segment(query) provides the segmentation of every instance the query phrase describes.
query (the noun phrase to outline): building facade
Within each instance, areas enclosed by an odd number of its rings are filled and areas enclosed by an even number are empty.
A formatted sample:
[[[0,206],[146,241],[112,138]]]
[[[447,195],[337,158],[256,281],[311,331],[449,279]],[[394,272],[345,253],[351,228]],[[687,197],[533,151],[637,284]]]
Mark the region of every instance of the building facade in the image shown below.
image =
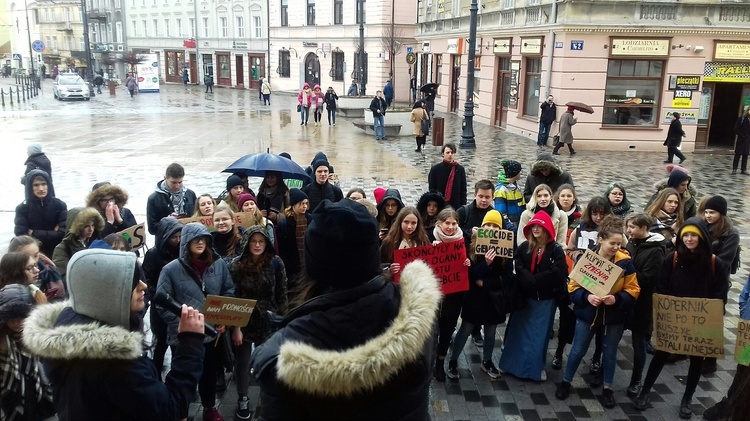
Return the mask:
[[[126,0],[86,0],[89,33],[90,49],[93,59],[94,70],[103,69],[109,72],[113,77],[123,79],[127,67],[122,60],[128,52],[126,16],[123,4]]]
[[[125,0],[129,24],[128,43],[134,53],[156,53],[159,57],[161,80],[166,82],[181,83],[184,69],[188,69],[188,81],[192,84],[204,84],[204,76],[209,75],[217,86],[255,89],[259,88],[259,80],[267,74],[268,29],[267,2],[256,0]]]
[[[407,101],[409,97],[409,81],[413,68],[406,60],[407,55],[416,45],[414,37],[416,29],[416,3],[391,0],[358,0],[352,1],[336,0],[323,2],[314,0],[269,0],[271,45],[270,54],[273,71],[270,81],[275,90],[297,91],[306,83],[322,86],[324,91],[331,85],[339,95],[345,95],[353,80],[365,82],[367,95],[374,95],[377,90],[382,90],[389,78],[393,81],[396,101]],[[364,27],[364,57],[362,71],[358,71],[360,45],[359,22],[361,8]]]
[[[594,114],[575,113],[579,121],[572,129],[577,146],[586,149],[625,150],[662,150],[672,112],[680,112],[686,136],[682,148],[685,152],[703,148],[732,148],[735,140],[732,129],[743,108],[750,104],[750,3],[695,1],[644,1],[622,2],[612,0],[555,2],[548,0],[481,0],[479,6],[475,74],[475,120],[536,139],[540,104],[550,94],[556,98],[558,120],[569,101],[583,102],[594,108]],[[429,81],[440,83],[436,109],[461,113],[465,99],[469,0],[426,0],[420,2],[417,64],[421,83]],[[558,130],[555,122],[551,135]]]

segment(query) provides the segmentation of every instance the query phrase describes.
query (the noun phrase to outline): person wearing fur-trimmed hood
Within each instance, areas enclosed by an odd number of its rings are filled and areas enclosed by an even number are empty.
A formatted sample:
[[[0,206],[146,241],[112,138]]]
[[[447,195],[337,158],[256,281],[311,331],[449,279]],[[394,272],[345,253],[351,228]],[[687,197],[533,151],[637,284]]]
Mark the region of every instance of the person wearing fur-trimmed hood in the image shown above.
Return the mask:
[[[144,337],[139,316],[145,305],[143,300],[147,286],[142,282],[135,254],[103,249],[89,249],[76,254],[69,263],[68,281],[71,297],[70,301],[40,306],[29,316],[24,325],[23,339],[29,350],[41,358],[52,387],[55,405],[60,420],[122,420],[145,419],[175,420],[185,418],[201,371],[203,329],[202,317],[194,310],[189,314],[184,312],[180,324],[180,333],[172,359],[172,369],[163,383],[152,362],[145,356]]]
[[[353,201],[333,202],[326,200],[314,211],[305,239],[305,274],[309,284],[300,300],[305,302],[291,311],[282,322],[280,329],[255,351],[251,363],[253,374],[260,384],[261,419],[429,419],[429,386],[431,378],[432,334],[441,294],[434,273],[422,262],[413,262],[402,270],[399,284],[386,281],[381,272],[378,254],[378,224],[365,207]]]
[[[60,244],[56,246],[52,255],[52,259],[60,274],[64,277],[66,276],[68,262],[74,254],[88,248],[92,242],[100,237],[100,233],[104,227],[104,220],[96,208],[72,208],[67,215],[67,224],[69,228],[67,233]]]
[[[545,184],[549,186],[554,193],[561,185],[566,184],[574,185],[572,177],[568,172],[562,169],[556,162],[555,158],[548,152],[538,154],[537,160],[532,165],[524,186],[523,195],[526,202],[529,202],[536,187],[541,184]]]
[[[649,207],[663,189],[669,187],[675,189],[680,196],[680,202],[682,202],[682,211],[685,219],[696,216],[697,212],[697,204],[696,197],[699,195],[695,188],[691,185],[692,179],[687,169],[677,165],[672,164],[668,164],[665,169],[669,174],[668,178],[660,181],[654,184],[655,192],[645,205],[644,209]]]
[[[137,223],[134,216],[130,210],[124,207],[127,203],[129,197],[127,192],[118,186],[110,184],[109,182],[96,183],[86,200],[86,206],[92,208],[97,209],[105,221],[105,225],[100,234],[102,239],[110,234],[116,233],[136,225]]]

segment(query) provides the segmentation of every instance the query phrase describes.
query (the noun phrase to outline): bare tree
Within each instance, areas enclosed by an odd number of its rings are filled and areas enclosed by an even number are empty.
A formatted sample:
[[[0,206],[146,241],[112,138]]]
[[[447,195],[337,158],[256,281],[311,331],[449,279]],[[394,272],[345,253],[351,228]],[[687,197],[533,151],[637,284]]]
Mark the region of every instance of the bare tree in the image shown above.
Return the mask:
[[[134,73],[136,72],[136,66],[147,61],[147,57],[143,55],[130,52],[123,56],[121,61],[129,65],[129,72]]]
[[[389,76],[392,81],[395,71],[395,57],[402,49],[405,42],[404,32],[402,28],[398,27],[392,24],[384,28],[381,40],[382,49],[389,52],[390,62],[390,71]]]

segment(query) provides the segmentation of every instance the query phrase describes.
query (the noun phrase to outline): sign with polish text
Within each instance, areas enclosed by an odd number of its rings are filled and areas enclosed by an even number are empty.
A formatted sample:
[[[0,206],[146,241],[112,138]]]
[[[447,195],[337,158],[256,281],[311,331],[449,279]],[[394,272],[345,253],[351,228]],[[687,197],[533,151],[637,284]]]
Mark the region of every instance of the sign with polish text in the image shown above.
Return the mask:
[[[123,236],[128,242],[132,250],[136,250],[144,246],[145,246],[145,223],[141,223],[121,231],[117,233]]]
[[[724,357],[723,313],[724,309],[723,301],[718,299],[692,298],[653,294],[654,329],[653,336],[655,349],[675,354],[720,358]]]
[[[248,228],[255,224],[255,219],[252,213],[246,212],[239,212],[234,214],[234,223],[244,228]],[[202,224],[207,227],[211,231],[215,231],[215,229],[212,216],[201,216],[199,217],[182,218],[178,220],[183,224],[187,224],[193,222],[198,222]]]
[[[229,297],[212,295],[207,295],[203,308],[201,312],[204,314],[204,322],[216,325],[234,326],[243,327],[247,325],[250,319],[251,314],[256,304],[256,300],[252,300]]]
[[[750,321],[748,320],[739,319],[737,325],[737,333],[735,351],[735,361],[742,365],[750,366]]]
[[[432,269],[439,281],[442,293],[446,295],[457,292],[465,291],[469,290],[468,267],[464,266],[464,262],[466,259],[466,250],[463,240],[448,243],[444,242],[434,245],[430,245],[398,250],[394,250],[394,263],[399,263],[403,269],[408,263],[417,260],[422,260]],[[399,282],[399,274],[395,274],[394,281]]]
[[[596,296],[601,297],[608,295],[616,281],[623,274],[623,269],[608,260],[601,257],[597,254],[590,250],[586,250],[575,266],[570,274],[569,278],[575,281],[588,291]]]
[[[478,228],[476,233],[477,237],[476,240],[475,253],[478,255],[485,255],[490,249],[494,249],[498,257],[505,258],[513,258],[514,248],[514,232],[507,230],[500,230],[488,228]]]

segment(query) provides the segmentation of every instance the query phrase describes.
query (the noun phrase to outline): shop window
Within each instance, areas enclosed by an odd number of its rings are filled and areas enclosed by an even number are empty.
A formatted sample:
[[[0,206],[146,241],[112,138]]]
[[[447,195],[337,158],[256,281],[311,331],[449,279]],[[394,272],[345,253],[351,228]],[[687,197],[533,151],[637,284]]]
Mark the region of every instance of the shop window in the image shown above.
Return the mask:
[[[344,61],[344,52],[332,52],[332,67],[331,74],[332,80],[337,81],[344,81],[344,71],[343,67]]]
[[[219,78],[230,78],[230,70],[229,55],[217,55],[218,62],[219,66],[219,70],[218,74]]]
[[[279,67],[278,72],[280,77],[284,77],[289,78],[290,76],[290,51],[286,50],[280,50],[279,53]]]
[[[524,94],[524,115],[527,116],[537,117],[539,110],[539,101],[541,82],[541,58],[526,58],[526,65],[525,81]]]
[[[604,108],[602,125],[655,126],[659,123],[658,118],[659,96],[662,88],[661,83],[663,75],[663,61],[651,60],[609,60],[608,66]]]

